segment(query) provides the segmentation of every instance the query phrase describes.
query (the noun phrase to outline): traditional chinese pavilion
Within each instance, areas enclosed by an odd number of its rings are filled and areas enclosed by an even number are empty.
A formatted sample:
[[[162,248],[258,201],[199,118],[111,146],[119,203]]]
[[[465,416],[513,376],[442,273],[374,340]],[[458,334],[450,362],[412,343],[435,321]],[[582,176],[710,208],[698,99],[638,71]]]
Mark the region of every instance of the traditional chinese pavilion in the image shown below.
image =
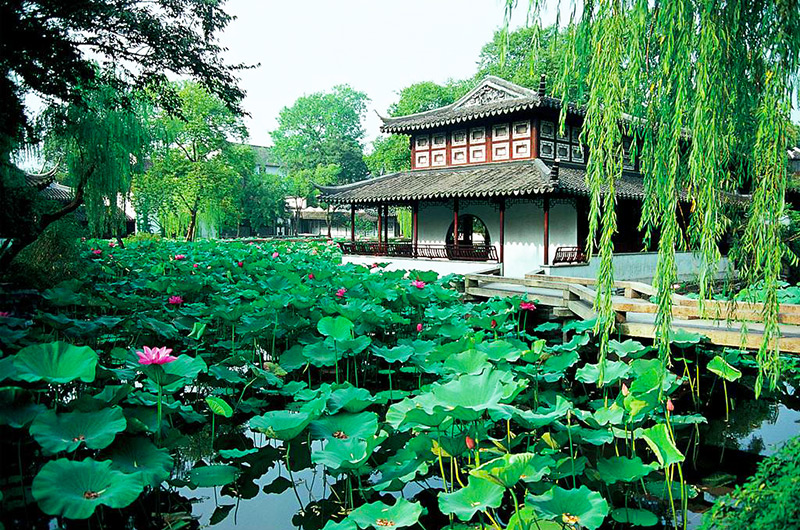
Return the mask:
[[[411,169],[341,186],[320,187],[322,200],[339,205],[351,205],[351,217],[359,208],[377,208],[380,220],[386,218],[390,206],[410,207],[413,213],[412,240],[392,241],[379,231],[378,241],[359,241],[351,231],[351,240],[342,245],[346,260],[357,261],[363,255],[365,260],[415,260],[397,267],[464,273],[487,268],[490,263],[500,263],[506,276],[521,276],[539,269],[551,274],[594,277],[594,266],[586,260],[582,247],[588,235],[589,190],[585,182],[587,147],[581,143],[582,109],[569,105],[563,135],[557,125],[563,102],[546,94],[544,76],[537,91],[489,75],[467,94],[451,105],[412,115],[383,119],[382,132],[409,135],[411,151]],[[617,278],[646,279],[655,268],[656,253],[642,252],[642,235],[637,231],[645,188],[635,159],[629,155],[630,139],[625,138],[624,174],[616,186],[619,231],[615,243]],[[677,258],[678,267],[691,270],[693,260],[689,254]]]

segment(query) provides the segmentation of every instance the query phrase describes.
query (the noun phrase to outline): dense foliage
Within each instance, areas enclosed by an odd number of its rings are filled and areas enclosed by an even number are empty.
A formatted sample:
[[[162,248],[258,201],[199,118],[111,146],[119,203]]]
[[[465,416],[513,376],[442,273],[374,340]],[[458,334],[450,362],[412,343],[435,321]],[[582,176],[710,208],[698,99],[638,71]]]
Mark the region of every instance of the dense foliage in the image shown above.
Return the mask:
[[[739,357],[699,348],[700,337],[684,333],[672,337],[685,358],[677,374],[666,369],[651,348],[635,341],[611,342],[605,371],[597,364],[592,322],[544,323],[530,302],[512,298],[464,304],[450,277],[341,263],[336,244],[175,242],[140,238],[122,247],[91,240],[82,252],[85,274],[39,293],[6,293],[0,325],[0,448],[20,458],[3,460],[4,499],[0,515],[8,527],[33,526],[44,516],[24,504],[27,487],[42,512],[71,519],[92,518],[92,526],[111,527],[131,519],[141,529],[192,510],[178,488],[221,487],[221,497],[249,499],[261,494],[256,482],[276,464],[292,475],[310,467],[325,473],[330,491],[298,512],[294,523],[305,528],[377,528],[392,520],[395,526],[443,527],[449,522],[487,522],[508,528],[574,525],[595,529],[608,517],[620,523],[653,524],[660,518],[680,522],[687,500],[697,492],[681,480],[684,442],[703,422],[699,384],[701,370],[704,390],[713,387],[709,380],[753,379],[731,365]],[[293,487],[292,479],[265,486],[263,495]],[[220,508],[217,522],[231,511]]]
[[[734,492],[719,500],[705,517],[703,525],[703,530],[747,530],[751,529],[768,530],[780,530],[790,527],[800,525],[800,505],[796,502],[800,495],[800,435],[785,444],[779,452],[760,463],[757,473],[743,486],[736,488]]]

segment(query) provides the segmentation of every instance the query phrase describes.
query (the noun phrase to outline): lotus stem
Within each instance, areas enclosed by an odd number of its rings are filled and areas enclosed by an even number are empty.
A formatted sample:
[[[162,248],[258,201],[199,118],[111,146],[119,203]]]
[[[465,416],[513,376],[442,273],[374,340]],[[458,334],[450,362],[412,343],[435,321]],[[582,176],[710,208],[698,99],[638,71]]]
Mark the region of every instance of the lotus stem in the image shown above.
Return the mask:
[[[519,503],[513,486],[509,489],[511,493],[514,505],[514,509],[518,524],[521,529],[522,527],[522,521],[519,512]],[[529,525],[525,525],[526,530],[527,530],[528,526]]]
[[[726,419],[726,424],[729,420],[729,400],[727,390],[726,380],[723,377],[723,386],[725,403]]]
[[[570,456],[572,475],[573,488],[576,488],[576,482],[574,462],[574,453],[572,436],[571,431],[571,411],[568,411],[567,414],[568,434],[570,450]]]
[[[437,433],[437,441],[438,447],[437,456],[441,475],[443,482],[445,493],[448,493],[447,483],[443,464],[442,453],[442,447],[440,441],[440,435],[438,430]]]
[[[212,425],[211,448],[212,454],[214,449],[215,431],[215,415],[212,410]]]
[[[162,412],[162,386],[159,382],[158,386],[157,405],[157,416],[156,437],[158,442],[160,443],[161,439]]]

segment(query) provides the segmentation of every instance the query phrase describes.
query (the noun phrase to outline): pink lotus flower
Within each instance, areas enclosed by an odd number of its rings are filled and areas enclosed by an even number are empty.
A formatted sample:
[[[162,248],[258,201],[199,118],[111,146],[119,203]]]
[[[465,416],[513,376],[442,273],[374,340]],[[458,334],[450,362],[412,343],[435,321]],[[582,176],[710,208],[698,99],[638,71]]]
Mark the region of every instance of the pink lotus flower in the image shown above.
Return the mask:
[[[238,267],[243,267],[243,261],[238,261],[237,264]]]
[[[536,309],[536,307],[534,303],[530,302],[521,302],[520,305],[520,309],[523,310],[527,310],[531,311]]]
[[[142,365],[149,365],[153,364],[158,365],[162,365],[174,361],[178,358],[170,355],[169,355],[173,350],[164,346],[165,347],[155,347],[151,348],[147,346],[143,346],[143,351],[135,351],[139,358],[138,362]]]
[[[672,399],[668,399],[666,403],[666,410],[670,412],[673,412],[675,408],[673,402],[670,400]]]
[[[345,288],[341,288],[337,290],[336,295],[339,298],[343,298],[345,295],[347,291],[347,289]]]
[[[280,254],[276,251],[274,253],[273,251],[272,257],[273,259],[278,258]]]
[[[308,275],[308,279],[311,280],[315,279],[315,277],[313,273],[309,273]]]
[[[494,319],[492,319],[490,325],[492,329],[496,328],[497,326],[497,321]]]
[[[630,392],[626,384],[623,383],[621,387],[621,392],[623,396],[627,396],[631,393]]]
[[[116,247],[116,241],[115,243],[112,239],[108,244],[109,247],[112,248]]]
[[[423,328],[423,324],[422,323],[418,323],[416,327],[417,331],[418,332],[422,332]]]
[[[199,266],[199,264],[195,263],[193,266],[193,268],[198,268]]]
[[[175,260],[183,260],[187,257],[185,255],[181,254],[176,254],[174,257]]]
[[[422,281],[418,279],[413,280],[411,283],[412,286],[417,288],[420,289],[424,288],[426,284]]]
[[[470,436],[466,436],[465,441],[466,446],[469,450],[473,450],[476,446],[475,442]]]
[[[168,300],[168,303],[172,305],[179,305],[183,303],[184,301],[182,297],[180,296],[170,296]]]
[[[371,265],[371,269],[372,267],[373,269],[378,267],[378,263],[374,263]]]
[[[98,256],[102,254],[102,250],[98,249],[93,249],[92,252],[94,255],[98,255]]]
[[[12,313],[3,311],[1,312],[0,313],[0,318],[6,318],[11,316],[11,314]]]

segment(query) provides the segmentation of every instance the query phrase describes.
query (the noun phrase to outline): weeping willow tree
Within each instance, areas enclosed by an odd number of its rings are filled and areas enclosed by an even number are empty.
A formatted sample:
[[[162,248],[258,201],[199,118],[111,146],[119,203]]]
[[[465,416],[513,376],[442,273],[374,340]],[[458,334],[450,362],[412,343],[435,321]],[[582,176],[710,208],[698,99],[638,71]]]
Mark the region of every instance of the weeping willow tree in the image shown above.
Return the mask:
[[[614,321],[612,298],[614,281],[612,236],[616,231],[614,187],[623,170],[623,135],[630,135],[640,158],[646,194],[640,226],[647,244],[656,237],[659,256],[654,282],[657,291],[656,341],[663,362],[668,364],[674,285],[677,279],[675,252],[687,248],[696,249],[700,257],[699,280],[701,300],[709,297],[721,257],[720,242],[730,223],[725,206],[736,201],[735,192],[744,191],[751,196],[743,205],[746,221],[736,249],[732,251],[745,281],[763,281],[765,292],[763,342],[756,356],[760,369],[755,388],[759,394],[765,381],[774,386],[780,374],[777,292],[784,246],[781,241],[781,221],[784,216],[791,101],[797,85],[800,56],[800,3],[796,0],[616,0],[572,1],[564,12],[561,2],[530,0],[528,18],[541,27],[541,14],[554,7],[569,37],[556,86],[559,95],[566,96],[566,86],[587,86],[587,92],[578,95],[586,111],[582,140],[588,147],[587,182],[591,191],[588,247],[600,261],[596,307],[601,340],[600,359],[604,361]],[[691,204],[688,230],[681,230],[681,202]],[[518,2],[506,0],[506,20]]]
[[[41,131],[43,145],[32,148],[32,153],[41,156],[57,175],[58,179],[72,188],[72,198],[63,204],[38,199],[29,209],[14,212],[15,217],[3,216],[11,226],[3,227],[9,243],[0,257],[3,266],[9,264],[22,250],[35,241],[50,225],[72,213],[80,207],[85,206],[90,232],[94,235],[108,234],[119,235],[126,221],[122,203],[130,189],[132,175],[141,170],[149,141],[145,120],[146,108],[135,94],[120,89],[114,81],[112,74],[106,73],[81,89],[81,101],[51,105],[40,116],[37,126]],[[5,210],[10,199],[0,201]]]

